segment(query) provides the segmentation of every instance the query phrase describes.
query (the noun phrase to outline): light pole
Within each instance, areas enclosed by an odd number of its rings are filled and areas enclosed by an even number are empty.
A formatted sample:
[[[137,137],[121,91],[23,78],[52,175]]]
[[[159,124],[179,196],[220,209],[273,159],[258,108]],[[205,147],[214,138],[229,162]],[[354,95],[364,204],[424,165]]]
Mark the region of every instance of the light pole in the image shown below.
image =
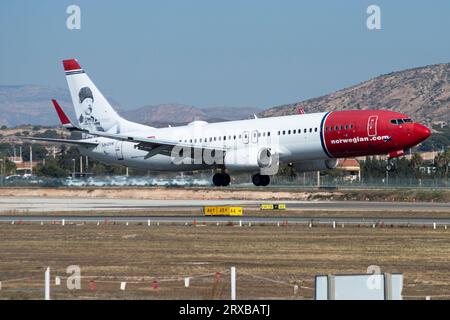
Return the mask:
[[[5,167],[4,163],[4,159],[0,159],[0,181],[1,185],[3,185],[4,173],[4,167]]]
[[[72,159],[73,165],[72,177],[75,178],[75,169],[76,163],[75,159]]]

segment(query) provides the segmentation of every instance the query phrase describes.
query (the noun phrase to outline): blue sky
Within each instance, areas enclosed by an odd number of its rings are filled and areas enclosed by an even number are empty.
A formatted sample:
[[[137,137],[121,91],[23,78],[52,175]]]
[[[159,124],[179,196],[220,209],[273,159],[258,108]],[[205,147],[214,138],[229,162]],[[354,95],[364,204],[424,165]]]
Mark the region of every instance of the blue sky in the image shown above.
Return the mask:
[[[39,84],[67,88],[60,60],[76,57],[103,93],[112,97],[124,107],[134,108],[143,105],[176,102],[204,107],[239,106],[268,107],[302,100],[331,92],[391,71],[450,61],[450,1],[386,1],[344,0],[288,1],[242,0],[213,1],[209,0],[120,1],[84,0],[59,1],[1,0],[0,5],[0,85],[21,84]],[[372,3],[381,7],[382,30],[369,31],[366,26],[367,8]],[[74,3],[81,8],[81,30],[67,30],[66,25],[66,7]]]

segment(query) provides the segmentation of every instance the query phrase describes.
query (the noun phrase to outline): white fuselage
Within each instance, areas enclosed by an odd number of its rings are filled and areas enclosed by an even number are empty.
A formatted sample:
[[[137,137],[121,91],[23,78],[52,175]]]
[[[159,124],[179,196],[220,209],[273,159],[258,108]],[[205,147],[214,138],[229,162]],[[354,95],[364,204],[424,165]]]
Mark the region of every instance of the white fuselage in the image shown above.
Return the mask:
[[[310,114],[286,116],[215,123],[208,123],[201,121],[195,121],[185,126],[162,128],[153,128],[138,124],[129,123],[123,134],[165,140],[169,140],[201,146],[218,147],[224,148],[229,152],[233,149],[237,154],[246,152],[250,149],[270,148],[280,155],[280,162],[288,163],[314,160],[329,159],[322,145],[321,140],[322,131],[321,126],[327,113]],[[147,158],[148,151],[136,149],[137,142],[119,141],[113,139],[94,137],[88,139],[99,144],[95,147],[79,147],[81,153],[106,163],[147,169],[154,171],[188,171],[206,169],[214,167],[206,164],[174,164],[171,155],[158,154]]]

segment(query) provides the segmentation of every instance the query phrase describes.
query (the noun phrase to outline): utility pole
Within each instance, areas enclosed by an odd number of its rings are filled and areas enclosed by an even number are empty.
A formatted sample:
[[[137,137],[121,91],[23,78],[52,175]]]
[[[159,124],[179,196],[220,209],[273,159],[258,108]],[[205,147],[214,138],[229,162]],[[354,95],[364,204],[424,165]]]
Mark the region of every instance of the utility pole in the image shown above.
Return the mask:
[[[320,171],[317,171],[317,187],[320,188]]]
[[[80,174],[82,177],[83,169],[83,158],[84,157],[80,156]]]
[[[33,173],[33,169],[32,165],[33,161],[32,146],[30,144],[30,172],[31,176]]]

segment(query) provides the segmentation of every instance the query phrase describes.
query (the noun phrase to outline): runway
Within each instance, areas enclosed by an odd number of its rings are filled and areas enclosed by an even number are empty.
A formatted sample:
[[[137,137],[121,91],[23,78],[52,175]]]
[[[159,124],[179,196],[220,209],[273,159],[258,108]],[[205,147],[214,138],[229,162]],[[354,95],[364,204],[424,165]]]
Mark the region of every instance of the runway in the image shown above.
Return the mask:
[[[265,217],[235,216],[236,217],[225,216],[123,216],[119,217],[115,216],[66,216],[62,215],[56,216],[26,216],[0,216],[0,222],[9,223],[23,223],[27,222],[42,223],[63,223],[80,223],[84,222],[89,223],[107,224],[114,223],[139,223],[147,225],[154,225],[158,223],[185,224],[220,223],[227,224],[231,222],[236,225],[243,224],[318,224],[333,225],[333,223],[340,224],[385,225],[408,225],[433,226],[433,224],[440,225],[450,225],[450,218],[427,218],[405,217],[317,217],[285,217],[281,216],[277,217]]]
[[[188,210],[199,209],[205,206],[230,205],[241,206],[248,208],[258,208],[261,203],[285,203],[288,209],[298,209],[312,211],[343,211],[378,212],[382,211],[413,212],[446,212],[450,213],[450,203],[413,202],[388,202],[342,201],[279,201],[231,200],[140,200],[93,198],[66,198],[32,197],[0,197],[0,214],[6,214],[10,212],[22,213],[31,212],[77,212],[116,211],[156,211],[160,209]]]

